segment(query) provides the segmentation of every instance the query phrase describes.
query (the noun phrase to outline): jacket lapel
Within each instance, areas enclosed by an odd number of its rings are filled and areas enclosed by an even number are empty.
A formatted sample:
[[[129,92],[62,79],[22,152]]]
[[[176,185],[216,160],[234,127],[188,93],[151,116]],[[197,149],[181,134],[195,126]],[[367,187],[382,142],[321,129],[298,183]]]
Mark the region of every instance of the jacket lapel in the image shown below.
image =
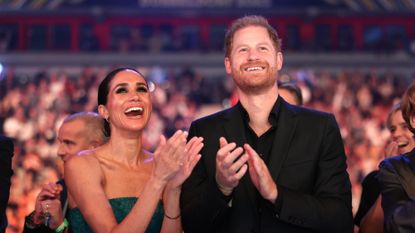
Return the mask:
[[[283,101],[282,102],[277,124],[277,128],[271,153],[269,160],[267,164],[271,175],[276,182],[281,169],[281,168],[288,154],[291,141],[293,137],[297,124],[298,119],[294,116],[296,115],[295,107],[286,103],[287,102]]]
[[[241,115],[240,111],[239,111],[237,106],[233,106],[224,116],[225,120],[224,124],[225,136],[226,140],[230,143],[230,142],[234,142],[239,146],[243,146],[243,144],[247,141],[246,139],[243,125],[244,125]]]

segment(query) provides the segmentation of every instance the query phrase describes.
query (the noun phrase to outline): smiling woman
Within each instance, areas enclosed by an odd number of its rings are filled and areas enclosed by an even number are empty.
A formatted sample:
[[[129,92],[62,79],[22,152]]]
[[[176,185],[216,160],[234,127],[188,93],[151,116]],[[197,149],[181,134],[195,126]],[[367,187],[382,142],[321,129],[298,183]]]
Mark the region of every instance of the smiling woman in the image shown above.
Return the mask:
[[[179,202],[182,184],[189,175],[200,158],[199,152],[203,146],[202,138],[194,137],[186,144],[187,133],[179,130],[168,141],[161,135],[159,145],[154,154],[144,150],[141,141],[143,131],[149,120],[152,110],[151,97],[147,83],[142,74],[132,68],[119,68],[109,73],[100,84],[98,91],[98,105],[99,114],[105,118],[110,134],[110,141],[97,149],[87,151],[65,163],[65,174],[70,196],[70,222],[74,233],[98,232],[182,232]]]
[[[107,119],[107,123],[113,122],[122,124],[127,128],[134,126],[137,127],[137,133],[141,133],[141,131],[148,122],[152,110],[150,92],[146,81],[143,76],[137,71],[130,69],[125,69],[121,68],[113,71],[107,76],[110,81],[108,83],[104,80],[99,87],[98,102],[99,108],[98,108],[100,115]]]

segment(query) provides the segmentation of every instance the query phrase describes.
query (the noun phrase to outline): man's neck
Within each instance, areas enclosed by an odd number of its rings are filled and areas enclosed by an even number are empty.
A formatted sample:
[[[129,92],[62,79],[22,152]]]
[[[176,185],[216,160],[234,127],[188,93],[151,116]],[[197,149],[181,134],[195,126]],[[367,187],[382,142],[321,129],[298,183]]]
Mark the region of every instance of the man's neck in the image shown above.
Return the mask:
[[[278,91],[277,86],[264,93],[258,94],[252,95],[254,94],[246,94],[239,90],[240,101],[242,105],[248,113],[250,121],[249,124],[250,126],[259,137],[261,135],[268,130],[271,126],[268,120],[271,111],[278,97]]]

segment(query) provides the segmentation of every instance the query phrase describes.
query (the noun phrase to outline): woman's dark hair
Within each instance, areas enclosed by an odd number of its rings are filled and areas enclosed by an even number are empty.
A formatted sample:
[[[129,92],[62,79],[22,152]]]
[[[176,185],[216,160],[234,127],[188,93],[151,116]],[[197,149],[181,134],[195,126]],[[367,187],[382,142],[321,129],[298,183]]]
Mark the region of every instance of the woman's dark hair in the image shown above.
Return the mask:
[[[122,71],[129,70],[133,71],[137,73],[145,79],[143,75],[137,70],[133,68],[127,67],[122,67],[113,70],[106,75],[99,85],[98,90],[98,96],[97,100],[98,102],[98,106],[101,105],[106,105],[109,92],[110,83],[117,74]],[[106,119],[104,124],[105,134],[110,137],[110,127],[109,123]]]
[[[108,96],[110,83],[117,74],[122,71],[129,70],[133,71],[137,73],[144,78],[144,75],[143,75],[137,70],[133,68],[127,67],[123,67],[112,70],[110,73],[109,72],[106,76],[101,82],[98,89],[98,105],[106,105]]]

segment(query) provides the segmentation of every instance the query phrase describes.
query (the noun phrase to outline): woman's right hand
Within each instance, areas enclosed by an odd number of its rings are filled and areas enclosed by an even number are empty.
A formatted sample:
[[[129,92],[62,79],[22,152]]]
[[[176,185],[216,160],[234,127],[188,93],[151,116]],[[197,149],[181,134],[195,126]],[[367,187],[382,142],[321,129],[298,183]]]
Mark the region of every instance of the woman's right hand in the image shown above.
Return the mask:
[[[180,188],[183,183],[190,175],[193,170],[193,169],[198,162],[200,160],[201,156],[200,152],[204,145],[203,142],[203,138],[201,137],[194,137],[190,139],[190,141],[186,144],[185,153],[185,158],[182,166],[178,173],[170,180],[167,186],[168,189],[171,189]]]
[[[186,141],[188,133],[186,131],[178,130],[173,136],[166,141],[165,137],[162,135],[160,138],[160,142],[154,154],[155,165],[153,171],[153,177],[160,180],[164,183],[166,183],[177,174],[184,162],[185,157],[185,153]]]

